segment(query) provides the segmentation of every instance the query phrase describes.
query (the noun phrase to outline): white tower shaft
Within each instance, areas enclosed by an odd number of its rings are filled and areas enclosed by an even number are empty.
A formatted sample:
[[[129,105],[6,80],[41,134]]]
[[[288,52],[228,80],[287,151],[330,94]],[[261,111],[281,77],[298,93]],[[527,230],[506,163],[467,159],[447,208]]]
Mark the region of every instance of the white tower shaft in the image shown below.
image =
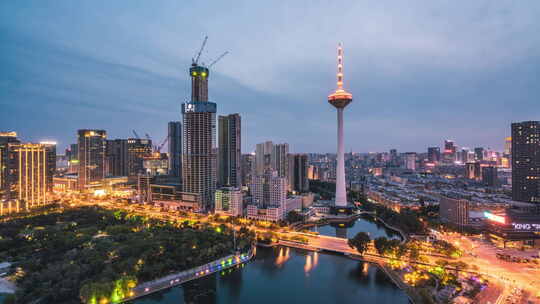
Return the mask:
[[[343,125],[343,108],[337,108],[337,118],[338,122],[337,135],[337,157],[336,180],[336,188],[335,205],[338,207],[344,207],[347,205],[347,201],[345,179],[344,151]]]

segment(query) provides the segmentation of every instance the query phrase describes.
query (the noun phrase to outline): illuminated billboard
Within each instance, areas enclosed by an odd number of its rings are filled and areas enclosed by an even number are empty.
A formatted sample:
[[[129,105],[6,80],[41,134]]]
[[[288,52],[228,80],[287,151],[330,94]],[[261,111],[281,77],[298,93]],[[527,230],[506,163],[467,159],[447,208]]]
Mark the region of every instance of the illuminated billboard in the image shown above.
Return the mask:
[[[513,228],[514,230],[523,231],[540,232],[540,224],[536,223],[512,223]]]
[[[496,215],[486,211],[485,210],[484,215],[488,220],[503,224],[506,224],[506,220],[504,216]]]

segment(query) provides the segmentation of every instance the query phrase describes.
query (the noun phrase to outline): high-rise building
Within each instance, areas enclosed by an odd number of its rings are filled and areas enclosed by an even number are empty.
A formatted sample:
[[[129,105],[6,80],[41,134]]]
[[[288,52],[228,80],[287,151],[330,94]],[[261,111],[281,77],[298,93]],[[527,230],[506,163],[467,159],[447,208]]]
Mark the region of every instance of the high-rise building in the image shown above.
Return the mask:
[[[208,82],[209,72],[208,68],[193,63],[189,71],[191,76],[192,92],[191,100],[182,105],[183,122],[182,151],[182,179],[183,191],[198,194],[204,209],[208,210],[214,207],[214,195],[216,187],[216,152],[217,148],[216,141],[216,113],[217,107],[216,103],[208,102]]]
[[[398,154],[397,149],[391,149],[390,152],[389,159],[389,163],[390,167],[398,167],[399,165],[399,158]]]
[[[241,178],[243,187],[244,186],[248,186],[253,183],[252,182],[252,177],[254,176],[255,166],[255,155],[253,154],[242,154],[241,159],[241,172],[242,178]]]
[[[478,161],[480,161],[484,160],[484,148],[482,147],[478,147],[474,148],[475,159]]]
[[[26,210],[37,207],[42,206],[51,200],[49,195],[52,191],[53,185],[53,177],[56,166],[56,143],[50,143],[36,144],[30,143],[15,143],[9,145],[10,162],[8,168],[16,178],[12,188],[13,192],[10,198],[16,198],[25,206]]]
[[[253,191],[253,202],[260,207],[284,207],[286,202],[287,194],[287,181],[284,177],[280,177],[276,170],[267,170],[264,174],[260,176],[256,176],[254,179],[254,183],[252,187]]]
[[[148,139],[130,138],[127,141],[127,175],[136,181],[136,177],[140,174],[144,174],[145,170],[143,165],[144,159],[152,155],[152,141]]]
[[[289,146],[287,143],[273,145],[272,149],[271,158],[271,167],[278,172],[278,176],[283,177],[287,177],[288,171],[288,161],[287,156],[289,153]]]
[[[518,201],[540,203],[540,121],[524,121],[526,122],[512,123],[511,127],[512,139],[512,144],[511,148],[512,156],[512,199]]]
[[[510,136],[511,137],[506,137],[505,140],[504,150],[504,154],[509,155],[513,154],[512,153],[512,137]]]
[[[107,135],[105,130],[96,130],[82,129],[78,131],[78,158],[79,162],[78,171],[78,185],[80,190],[84,190],[90,185],[94,183],[101,182],[105,176],[106,139]]]
[[[16,180],[16,176],[10,168],[9,147],[10,144],[15,144],[20,142],[17,137],[17,132],[0,132],[0,200],[10,198],[12,189],[11,189],[14,185]]]
[[[481,167],[482,183],[490,187],[494,187],[498,185],[497,168],[498,167],[492,166],[483,166],[485,167]]]
[[[443,162],[447,164],[453,164],[456,160],[456,150],[457,148],[452,140],[445,140],[444,145],[443,158]]]
[[[288,154],[288,177],[289,191],[299,193],[304,193],[309,191],[308,172],[308,158],[306,154]]]
[[[452,197],[442,196],[440,200],[439,210],[439,214],[441,221],[453,224],[461,227],[469,224],[469,208],[470,202],[465,199],[456,198]]]
[[[69,152],[68,154],[66,150],[66,155],[68,159],[68,168],[67,173],[77,173],[78,171],[79,162],[78,157],[78,144],[71,144],[69,148]]]
[[[128,146],[127,139],[115,139],[113,140],[106,140],[106,155],[105,176],[128,176]]]
[[[181,162],[182,154],[182,126],[180,121],[173,121],[168,123],[168,133],[169,171],[169,175],[172,176],[177,177],[179,182],[181,181],[182,167],[182,160]]]
[[[478,181],[482,179],[482,175],[481,166],[480,162],[467,162],[465,165],[465,177],[468,179],[472,180],[476,180]]]
[[[439,147],[429,147],[428,150],[428,161],[431,163],[436,163],[440,162],[440,158],[441,156]]]
[[[502,157],[501,158],[501,166],[504,168],[510,168],[511,166],[512,144],[512,137],[506,137],[505,139],[504,152]]]
[[[309,165],[308,170],[308,180],[319,180],[319,170],[320,170],[318,166],[313,165]]]
[[[267,141],[256,145],[255,160],[255,175],[263,175],[266,170],[272,169],[271,158],[272,153],[273,149],[273,141]]]
[[[416,167],[417,158],[417,154],[414,152],[408,152],[404,154],[405,168],[409,170],[415,171],[417,166]]]
[[[220,214],[231,216],[243,216],[243,197],[242,192],[239,188],[229,187],[223,187],[216,190],[215,197],[215,213]]]
[[[218,123],[219,132],[218,141],[218,167],[218,185],[223,186],[242,187],[241,174],[241,118],[239,114],[231,114],[227,116],[218,116]]]
[[[352,94],[344,90],[343,85],[343,50],[341,45],[339,43],[337,55],[337,90],[328,96],[328,102],[337,109],[337,157],[336,180],[336,190],[335,203],[336,207],[344,207],[347,205],[346,184],[345,177],[344,154],[343,122],[343,112],[345,108],[352,100]]]

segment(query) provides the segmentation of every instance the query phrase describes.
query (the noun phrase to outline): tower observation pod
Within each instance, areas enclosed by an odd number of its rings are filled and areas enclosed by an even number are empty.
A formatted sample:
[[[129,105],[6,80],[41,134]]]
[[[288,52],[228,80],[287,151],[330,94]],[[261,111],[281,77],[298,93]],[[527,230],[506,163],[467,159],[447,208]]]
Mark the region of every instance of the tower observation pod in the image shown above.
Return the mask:
[[[343,49],[340,42],[337,49],[337,88],[333,93],[328,96],[328,102],[337,109],[337,157],[336,180],[335,207],[347,207],[347,199],[345,178],[344,157],[343,119],[343,111],[348,104],[352,102],[352,94],[346,91],[343,87]]]

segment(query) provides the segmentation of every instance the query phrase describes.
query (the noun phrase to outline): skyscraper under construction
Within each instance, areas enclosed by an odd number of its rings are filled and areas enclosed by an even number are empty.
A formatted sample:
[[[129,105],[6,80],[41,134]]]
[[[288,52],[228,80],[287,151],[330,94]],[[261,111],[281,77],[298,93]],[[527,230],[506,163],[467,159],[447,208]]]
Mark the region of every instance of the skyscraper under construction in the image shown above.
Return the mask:
[[[193,193],[199,194],[203,208],[207,210],[213,206],[214,195],[216,186],[216,176],[217,170],[216,165],[216,107],[216,103],[208,102],[208,86],[209,68],[199,65],[195,59],[189,70],[191,78],[192,89],[191,100],[182,104],[183,124],[182,159],[182,169],[183,191]]]

